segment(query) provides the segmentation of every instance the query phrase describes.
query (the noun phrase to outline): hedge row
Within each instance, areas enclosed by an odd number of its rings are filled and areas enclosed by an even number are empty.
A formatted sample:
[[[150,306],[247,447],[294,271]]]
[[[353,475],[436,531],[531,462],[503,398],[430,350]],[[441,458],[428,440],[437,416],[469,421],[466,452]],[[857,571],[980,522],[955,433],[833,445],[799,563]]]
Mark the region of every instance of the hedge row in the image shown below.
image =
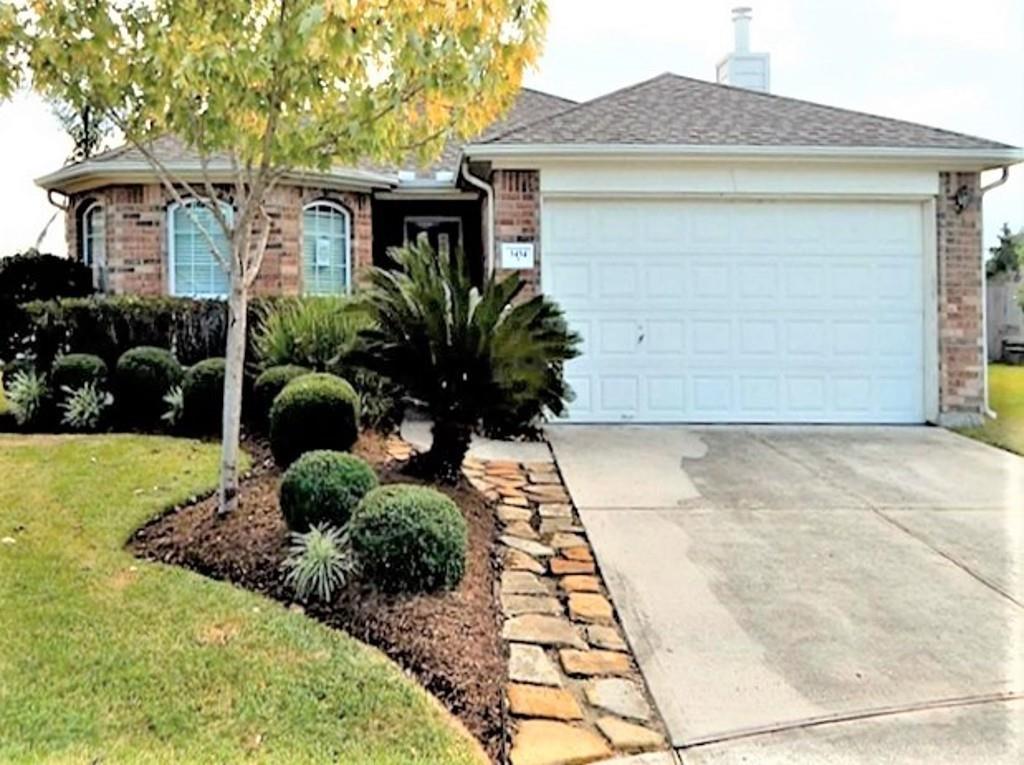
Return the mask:
[[[32,361],[37,369],[48,370],[59,355],[71,352],[96,354],[112,368],[125,351],[138,346],[157,346],[171,349],[182,364],[190,365],[206,358],[223,355],[226,341],[227,309],[225,301],[167,297],[101,296],[29,302],[21,306],[8,306],[0,324],[0,360],[10,363],[24,358]],[[254,327],[262,311],[281,298],[260,297],[250,301],[248,322]]]

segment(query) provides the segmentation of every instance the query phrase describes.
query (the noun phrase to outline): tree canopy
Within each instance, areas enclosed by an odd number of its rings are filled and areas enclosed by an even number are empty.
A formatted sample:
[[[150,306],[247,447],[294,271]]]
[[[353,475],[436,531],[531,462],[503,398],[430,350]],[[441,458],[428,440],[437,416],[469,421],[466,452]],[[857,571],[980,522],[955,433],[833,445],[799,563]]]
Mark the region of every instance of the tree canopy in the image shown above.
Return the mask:
[[[992,276],[1003,273],[1018,273],[1024,258],[1024,230],[1014,234],[1007,223],[1004,223],[999,236],[999,245],[989,248],[990,256],[986,264],[987,275]]]
[[[522,70],[536,59],[545,16],[544,0],[131,0],[33,1],[20,4],[20,22],[28,37],[27,58],[36,90],[75,109],[97,108],[132,140],[142,141],[171,134],[207,157],[222,155],[246,167],[328,169],[333,165],[394,162],[411,155],[425,161],[438,153],[447,137],[472,135],[497,118],[509,105],[521,83]]]

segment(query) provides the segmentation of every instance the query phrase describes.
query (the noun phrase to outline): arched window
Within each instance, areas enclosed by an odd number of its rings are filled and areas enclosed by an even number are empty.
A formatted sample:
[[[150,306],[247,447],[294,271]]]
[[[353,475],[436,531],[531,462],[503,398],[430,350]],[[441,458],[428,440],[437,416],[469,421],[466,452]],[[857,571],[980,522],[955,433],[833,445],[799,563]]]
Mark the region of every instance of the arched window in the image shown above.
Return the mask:
[[[81,260],[85,265],[92,266],[95,270],[104,266],[106,261],[105,252],[105,231],[104,210],[101,204],[95,201],[86,205],[81,214],[80,234]]]
[[[169,291],[171,295],[194,297],[223,297],[227,295],[229,287],[228,277],[213,253],[210,243],[199,227],[197,221],[215,243],[222,258],[229,258],[229,243],[212,212],[199,201],[191,200],[182,205],[175,203],[168,208]],[[226,216],[230,216],[233,212],[227,204],[221,204]]]
[[[303,275],[304,293],[314,295],[333,295],[346,294],[351,291],[350,220],[349,212],[336,203],[320,200],[307,205],[303,211]]]

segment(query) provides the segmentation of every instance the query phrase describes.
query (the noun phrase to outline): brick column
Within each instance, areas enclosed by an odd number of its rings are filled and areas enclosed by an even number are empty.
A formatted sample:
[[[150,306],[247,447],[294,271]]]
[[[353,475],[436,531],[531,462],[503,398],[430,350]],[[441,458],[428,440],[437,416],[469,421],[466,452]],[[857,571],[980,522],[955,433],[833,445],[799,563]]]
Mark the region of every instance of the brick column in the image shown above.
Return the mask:
[[[491,180],[494,189],[495,221],[495,266],[499,276],[511,272],[501,268],[501,242],[534,242],[534,269],[517,271],[527,284],[524,295],[529,296],[541,293],[540,260],[542,256],[540,244],[540,191],[539,172],[530,170],[498,170],[493,173]]]
[[[940,190],[937,202],[936,229],[938,264],[939,378],[939,423],[948,426],[959,426],[979,423],[984,415],[986,357],[983,322],[984,284],[982,273],[982,223],[979,173],[942,172],[940,176]],[[972,200],[964,210],[958,212],[953,198],[963,185],[970,191]]]

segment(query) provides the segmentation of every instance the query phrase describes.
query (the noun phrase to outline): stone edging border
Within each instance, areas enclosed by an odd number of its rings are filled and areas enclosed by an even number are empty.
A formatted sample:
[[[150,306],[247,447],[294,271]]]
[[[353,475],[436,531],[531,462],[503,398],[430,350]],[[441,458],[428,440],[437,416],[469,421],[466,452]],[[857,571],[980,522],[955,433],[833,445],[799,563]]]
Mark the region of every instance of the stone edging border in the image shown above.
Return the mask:
[[[665,728],[650,698],[636,661],[625,640],[583,528],[553,459],[545,462],[483,461],[469,456],[462,467],[469,482],[495,504],[500,528],[502,570],[499,595],[504,619],[502,634],[508,653],[507,709],[512,719],[511,765],[550,765],[601,762],[642,765],[671,765],[678,761],[666,742]]]

